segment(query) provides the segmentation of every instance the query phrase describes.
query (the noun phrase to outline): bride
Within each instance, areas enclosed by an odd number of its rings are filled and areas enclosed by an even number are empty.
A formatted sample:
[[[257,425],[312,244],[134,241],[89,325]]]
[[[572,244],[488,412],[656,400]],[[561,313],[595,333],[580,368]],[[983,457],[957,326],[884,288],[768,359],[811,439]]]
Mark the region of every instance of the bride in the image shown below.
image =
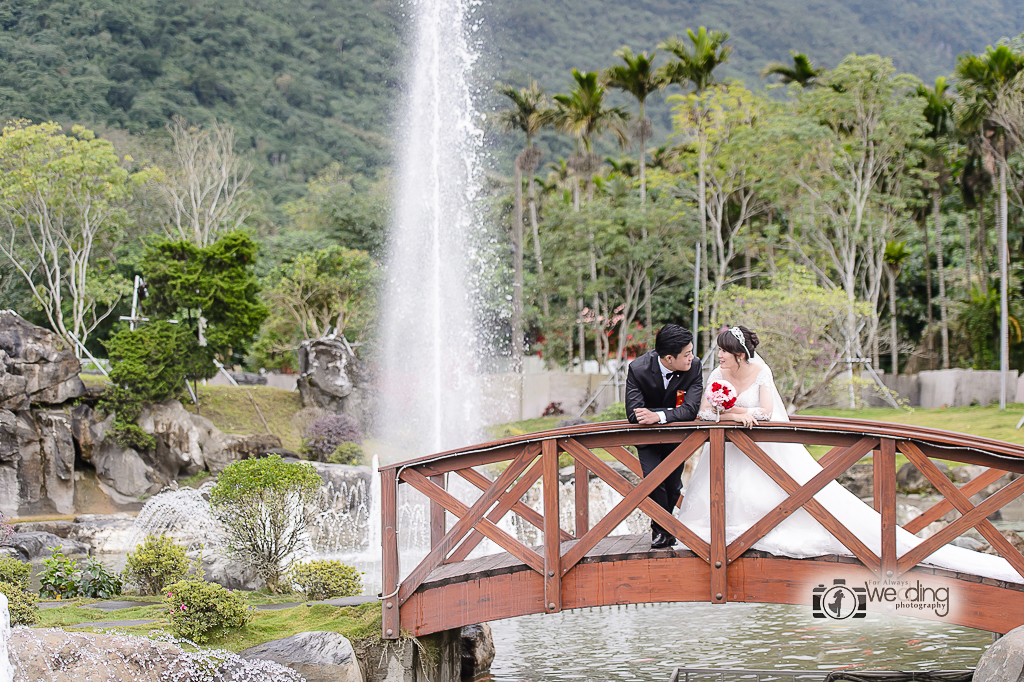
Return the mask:
[[[789,422],[788,416],[769,367],[755,351],[759,343],[757,334],[740,325],[723,332],[717,338],[719,366],[710,373],[707,385],[724,380],[732,384],[738,394],[734,407],[716,416],[718,420],[736,422],[748,427],[763,421]],[[726,543],[731,542],[787,498],[787,493],[732,443],[725,444]],[[853,556],[851,552],[801,507],[754,544],[752,548],[776,555],[801,558],[835,554]],[[878,556],[881,544],[880,514],[833,480],[813,497]],[[984,554],[946,544],[921,563],[1023,584],[1024,580],[1002,557]],[[710,460],[705,449],[687,486],[679,519],[705,541],[710,541]],[[760,442],[759,447],[801,485],[823,470],[802,444]],[[897,527],[897,555],[903,555],[923,540]],[[705,394],[697,419],[715,421],[716,415]]]

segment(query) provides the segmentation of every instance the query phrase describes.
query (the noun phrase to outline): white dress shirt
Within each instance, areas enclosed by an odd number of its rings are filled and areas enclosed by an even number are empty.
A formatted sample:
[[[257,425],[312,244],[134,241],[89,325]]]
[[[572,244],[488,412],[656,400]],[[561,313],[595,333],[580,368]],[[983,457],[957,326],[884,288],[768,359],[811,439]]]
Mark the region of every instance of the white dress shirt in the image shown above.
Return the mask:
[[[667,389],[672,377],[673,371],[665,367],[659,357],[658,363],[663,379],[663,385],[665,389]],[[656,413],[659,417],[659,423],[666,423],[666,416],[664,411],[657,411]]]

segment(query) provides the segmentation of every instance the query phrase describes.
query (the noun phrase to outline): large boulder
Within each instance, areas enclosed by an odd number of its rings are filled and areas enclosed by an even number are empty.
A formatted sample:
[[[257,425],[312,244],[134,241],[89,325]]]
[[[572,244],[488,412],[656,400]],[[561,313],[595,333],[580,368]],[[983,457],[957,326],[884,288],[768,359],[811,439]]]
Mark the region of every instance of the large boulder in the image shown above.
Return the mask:
[[[897,491],[902,494],[930,494],[938,491],[935,487],[917,468],[914,464],[908,462],[901,466],[896,475],[896,481]],[[948,479],[950,473],[948,465],[942,462],[933,462]]]
[[[13,630],[9,643],[10,660],[14,668],[14,682],[109,682],[115,680],[138,682],[165,682],[169,680],[188,682],[214,679],[211,671],[231,669],[231,677],[219,676],[215,678],[240,682],[301,682],[301,677],[294,671],[269,661],[248,661],[226,651],[204,650],[184,652],[177,644],[138,636],[98,634],[51,629],[19,628]]]
[[[18,475],[18,466],[21,456],[21,437],[18,417],[12,412],[4,409],[0,409],[0,512],[9,515],[16,515],[19,506],[20,490]]]
[[[297,385],[304,407],[320,407],[331,412],[347,414],[355,419],[365,428],[367,424],[370,397],[367,378],[361,365],[348,345],[343,340],[335,338],[322,338],[301,343],[298,350],[299,373]]]
[[[265,587],[265,581],[259,577],[251,566],[235,560],[223,552],[217,551],[194,551],[188,553],[188,558],[193,561],[201,559],[205,579],[209,582],[218,584],[230,590],[256,591]]]
[[[488,671],[493,661],[495,654],[495,649],[493,637],[490,626],[486,623],[464,626],[461,630],[461,675],[463,679],[476,677]]]
[[[271,661],[293,669],[305,678],[306,682],[363,682],[363,676],[355,654],[349,640],[339,633],[323,631],[310,631],[259,645],[240,652],[241,657],[249,660],[258,659]]]
[[[862,499],[873,497],[873,466],[870,464],[854,464],[844,473],[837,477],[837,481],[842,485],[850,492]]]
[[[29,409],[29,398],[26,390],[27,382],[25,378],[11,372],[9,368],[14,365],[5,351],[0,348],[0,408],[12,410]]]
[[[103,490],[116,502],[122,504],[130,502],[143,494],[153,494],[165,485],[167,480],[159,476],[156,470],[134,449],[122,446],[113,436],[107,436],[93,449],[92,462],[95,468],[97,478]]]
[[[17,550],[19,557],[22,561],[30,561],[41,558],[49,558],[52,548],[58,548],[67,556],[88,555],[90,549],[88,545],[68,538],[62,538],[44,531],[16,532],[6,541],[6,545]]]
[[[18,411],[13,422],[5,415],[0,415],[0,430],[6,435],[0,436],[0,441],[17,444],[17,457],[9,462],[3,462],[0,454],[0,507],[10,514],[12,510],[22,515],[53,513],[68,514],[74,511],[74,468],[76,452],[70,420],[64,412],[53,410]]]
[[[278,436],[270,434],[255,434],[246,436],[233,434],[226,434],[216,430],[211,435],[204,448],[204,456],[208,470],[213,474],[218,474],[233,462],[245,459],[261,456],[271,450],[281,448],[282,444]]]
[[[70,527],[66,536],[89,546],[94,553],[124,553],[133,549],[132,544],[135,519],[130,513],[116,513],[114,514],[86,514],[76,517]]]
[[[1024,682],[1024,625],[1014,629],[1002,636],[987,649],[979,661],[973,678],[974,682]]]
[[[165,402],[146,406],[140,416],[138,422],[141,429],[156,439],[156,450],[153,464],[162,472],[167,480],[182,476],[191,476],[205,468],[205,462],[203,448],[213,429],[212,423],[202,418],[196,419],[176,400],[170,400]]]
[[[25,379],[24,392],[32,404],[60,404],[85,394],[85,388],[79,376],[81,366],[71,347],[57,334],[28,322],[12,310],[0,311],[0,348],[7,356],[2,363],[7,372]]]

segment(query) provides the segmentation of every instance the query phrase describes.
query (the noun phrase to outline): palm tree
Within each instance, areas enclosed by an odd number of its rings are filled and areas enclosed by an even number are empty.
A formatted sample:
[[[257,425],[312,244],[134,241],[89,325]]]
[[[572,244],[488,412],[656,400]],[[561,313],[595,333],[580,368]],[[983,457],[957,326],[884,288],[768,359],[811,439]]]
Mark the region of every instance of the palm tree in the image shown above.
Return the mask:
[[[1000,409],[1005,410],[1009,356],[1008,339],[1007,190],[1008,158],[1021,139],[1021,131],[1024,126],[1021,109],[1022,95],[1019,75],[1024,71],[1024,57],[1004,44],[995,48],[989,46],[983,55],[964,55],[958,60],[956,71],[961,98],[955,108],[962,128],[975,132],[973,139],[981,148],[990,167],[998,166],[999,205],[997,219],[999,235],[1000,289],[1001,320],[1000,325],[1000,366],[1001,376]]]
[[[782,84],[798,83],[803,89],[819,86],[818,80],[827,70],[823,67],[815,67],[806,54],[789,51],[793,61],[792,66],[781,62],[772,62],[760,71],[760,75],[765,78],[771,75],[778,75]]]
[[[933,222],[935,226],[937,260],[939,284],[940,320],[942,349],[942,365],[944,370],[950,367],[949,352],[949,343],[942,229],[941,202],[942,188],[948,178],[945,156],[948,138],[952,131],[952,100],[949,94],[949,85],[945,77],[937,77],[933,89],[920,84],[917,89],[917,95],[925,101],[924,115],[932,129],[927,135],[930,141],[929,165],[936,176],[931,188]]]
[[[641,205],[643,211],[646,203],[646,143],[650,136],[652,128],[650,120],[645,114],[645,101],[650,94],[662,88],[668,83],[663,73],[654,70],[654,62],[655,54],[648,55],[646,51],[634,56],[629,47],[625,46],[615,53],[625,63],[609,67],[605,72],[604,81],[607,86],[627,92],[637,100],[639,107],[639,114],[636,127],[636,134],[640,147],[639,162]],[[645,309],[645,326],[649,331],[653,325],[651,305],[650,276],[646,275],[644,281]],[[647,225],[642,225],[642,239],[647,240]]]
[[[890,242],[886,245],[884,256],[889,278],[889,295],[891,362],[893,376],[898,374],[898,347],[896,301],[896,280],[903,265],[910,254],[905,242]]]
[[[669,38],[660,45],[658,49],[665,49],[673,54],[677,59],[663,66],[660,71],[667,82],[682,84],[692,83],[696,92],[700,93],[716,82],[712,73],[719,66],[727,62],[732,50],[731,46],[723,45],[730,38],[728,33],[720,31],[709,31],[704,27],[700,27],[696,35],[691,29],[687,30],[691,45],[676,37]]]
[[[499,92],[511,101],[513,107],[498,114],[498,125],[506,132],[522,131],[526,139],[526,146],[515,159],[514,167],[515,208],[512,240],[514,257],[513,316],[513,358],[517,367],[521,367],[523,330],[522,312],[523,276],[523,250],[522,227],[523,223],[522,178],[524,172],[528,174],[528,186],[531,227],[542,309],[545,319],[550,315],[537,217],[534,174],[542,153],[533,145],[533,138],[545,125],[550,111],[544,94],[535,81],[527,88],[517,89],[508,85],[499,87]]]
[[[660,70],[667,82],[679,84],[685,90],[690,83],[699,95],[715,82],[713,72],[719,66],[727,62],[732,48],[723,44],[729,39],[729,34],[721,31],[709,31],[701,26],[696,34],[687,28],[690,46],[676,36],[667,40],[658,47],[672,53],[676,59],[665,64]],[[707,253],[706,151],[704,145],[698,145],[698,209],[702,252]],[[704,258],[701,265],[702,288],[706,290],[708,283],[708,259]],[[703,320],[705,329],[705,347],[710,347],[710,328],[708,324],[708,310],[704,310]],[[698,330],[693,330],[695,339]],[[695,111],[695,119],[700,114]],[[697,353],[696,343],[693,352]]]
[[[575,167],[574,186],[574,208],[578,213],[580,205],[579,175],[583,174],[589,179],[597,169],[600,159],[592,150],[593,140],[606,132],[613,132],[622,147],[628,142],[624,125],[629,119],[629,113],[619,107],[607,107],[604,102],[606,91],[599,81],[597,72],[583,73],[573,68],[572,73],[576,86],[567,94],[560,94],[553,97],[556,107],[550,119],[559,130],[574,137],[576,151],[572,163]],[[600,364],[603,344],[600,329],[600,299],[595,287],[593,294],[593,308],[595,339],[595,353]],[[592,230],[589,238],[590,272],[591,282],[597,283],[597,257]],[[581,156],[580,146],[586,154]]]

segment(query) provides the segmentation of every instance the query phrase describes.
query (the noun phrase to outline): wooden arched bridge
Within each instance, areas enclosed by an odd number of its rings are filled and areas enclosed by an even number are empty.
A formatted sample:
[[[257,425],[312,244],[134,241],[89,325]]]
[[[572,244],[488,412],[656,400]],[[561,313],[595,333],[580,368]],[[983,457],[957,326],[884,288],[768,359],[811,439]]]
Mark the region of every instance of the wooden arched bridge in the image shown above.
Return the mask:
[[[511,438],[382,467],[383,636],[390,640],[403,631],[421,635],[475,623],[523,615],[614,604],[699,601],[812,604],[814,587],[845,579],[847,585],[908,585],[946,591],[952,601],[947,612],[910,607],[897,612],[1002,633],[1024,623],[1024,558],[988,519],[1024,492],[1024,477],[1015,478],[976,505],[969,499],[1009,473],[1024,474],[1024,447],[949,431],[851,419],[796,417],[790,423],[766,423],[747,430],[734,425],[687,423],[643,427],[621,422],[582,425]],[[724,466],[726,441],[735,444],[789,495],[784,501],[731,543],[726,543]],[[648,498],[648,493],[690,457],[708,444],[711,478],[711,537],[708,543]],[[877,555],[812,496],[865,457],[873,462],[874,505],[880,514],[881,550]],[[902,528],[915,534],[955,509],[960,516],[903,555],[896,552],[897,508],[895,454],[903,453],[940,492],[942,499]],[[800,507],[808,511],[853,554],[805,559],[778,557],[749,548]],[[925,558],[973,527],[1022,577],[1021,583],[999,581],[926,565]],[[410,485],[430,499],[430,553],[400,581],[398,509],[400,485]],[[819,461],[824,470],[801,486],[760,448],[767,441],[832,447]],[[637,508],[674,534],[688,549],[650,551],[650,535],[609,535]],[[634,486],[599,455],[608,454],[639,477],[639,461],[626,447],[653,443],[677,444],[673,452],[653,473]],[[570,529],[559,524],[559,454],[569,454],[575,465],[574,511]],[[621,502],[593,524],[589,507],[589,487],[592,474],[623,496]],[[542,531],[543,546],[527,547],[496,523],[509,512]],[[932,460],[979,465],[988,469],[959,487],[947,478]],[[455,474],[482,492],[468,505],[446,491],[445,478]],[[466,558],[485,537],[506,551],[488,557]],[[539,479],[542,487],[542,510],[529,507],[522,497]],[[875,588],[868,610],[891,609]],[[494,479],[480,470],[496,471],[505,466]],[[457,519],[446,527],[446,510]]]

